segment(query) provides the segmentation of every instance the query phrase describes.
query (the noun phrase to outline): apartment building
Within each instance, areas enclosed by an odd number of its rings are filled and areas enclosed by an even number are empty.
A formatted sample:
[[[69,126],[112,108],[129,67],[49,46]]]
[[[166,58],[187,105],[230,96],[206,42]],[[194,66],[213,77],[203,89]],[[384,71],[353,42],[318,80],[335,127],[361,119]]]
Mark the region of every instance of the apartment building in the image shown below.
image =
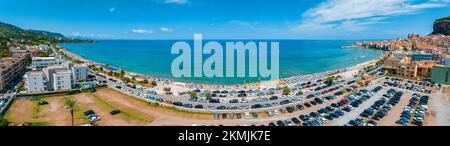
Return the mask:
[[[28,61],[26,59],[30,57],[29,53],[17,53],[13,55],[15,56],[3,58],[0,59],[0,92],[4,92],[9,88],[13,87],[12,83],[18,80],[22,75],[25,71]]]
[[[53,57],[32,57],[32,69],[35,70],[41,70],[49,66],[56,65],[60,65],[65,62],[65,60]]]
[[[74,81],[72,77],[72,72],[69,70],[57,70],[53,73],[52,85],[52,89],[56,91],[64,90],[68,90],[72,89],[73,85],[73,81]]]
[[[39,92],[43,92],[48,90],[47,84],[46,84],[48,81],[44,73],[40,71],[31,71],[26,74],[27,80],[26,79],[26,84],[28,88],[28,92],[32,93]]]
[[[69,90],[74,88],[76,84],[78,84],[82,81],[86,80],[88,75],[88,66],[84,65],[74,64],[70,62],[66,62],[59,65],[53,65],[42,69],[42,71],[38,71],[30,72],[27,76],[27,82],[28,92],[31,93],[39,92],[52,91]],[[38,74],[43,76],[43,80],[37,79]],[[39,90],[41,85],[45,86],[44,87],[44,91]],[[36,77],[36,79],[33,78]]]
[[[412,55],[412,59],[413,61],[428,60],[433,60],[433,54],[427,53],[416,53]]]
[[[418,63],[416,62],[399,62],[396,67],[396,72],[394,73],[398,76],[404,77],[407,78],[417,78],[418,74],[417,69],[418,71]]]
[[[73,78],[74,78],[76,84],[80,81],[85,81],[87,79],[88,73],[88,66],[84,64],[77,64],[71,63],[68,63],[64,64],[66,68],[69,68],[71,70]]]
[[[433,60],[427,60],[413,61],[411,57],[407,56],[402,57],[404,58],[400,58],[393,56],[392,56],[385,61],[385,67],[384,65],[385,70],[392,74],[402,77],[407,78],[413,79],[424,78],[430,78],[432,70],[433,66],[437,63]]]

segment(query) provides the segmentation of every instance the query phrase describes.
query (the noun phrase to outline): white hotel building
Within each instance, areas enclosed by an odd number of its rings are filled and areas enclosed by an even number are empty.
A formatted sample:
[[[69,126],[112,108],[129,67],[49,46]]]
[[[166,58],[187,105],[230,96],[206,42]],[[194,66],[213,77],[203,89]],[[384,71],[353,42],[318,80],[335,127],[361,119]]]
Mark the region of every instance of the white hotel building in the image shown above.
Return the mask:
[[[26,84],[28,88],[28,92],[32,93],[39,92],[44,92],[48,90],[47,84],[47,79],[44,73],[40,71],[32,71],[27,73],[27,79]]]
[[[65,90],[69,90],[72,89],[73,85],[73,81],[72,74],[70,70],[56,70],[53,74],[53,78],[51,84],[52,82],[52,89],[55,91]]]
[[[88,65],[82,65],[66,62],[60,65],[53,65],[42,69],[42,71],[34,71],[28,72],[26,76],[27,80],[26,84],[28,89],[28,93],[33,93],[49,91],[54,91],[69,90],[73,88],[77,84],[81,81],[86,80],[88,75]]]
[[[41,70],[46,67],[54,65],[60,65],[64,63],[65,61],[66,60],[56,58],[54,57],[32,57],[32,69],[35,70]]]

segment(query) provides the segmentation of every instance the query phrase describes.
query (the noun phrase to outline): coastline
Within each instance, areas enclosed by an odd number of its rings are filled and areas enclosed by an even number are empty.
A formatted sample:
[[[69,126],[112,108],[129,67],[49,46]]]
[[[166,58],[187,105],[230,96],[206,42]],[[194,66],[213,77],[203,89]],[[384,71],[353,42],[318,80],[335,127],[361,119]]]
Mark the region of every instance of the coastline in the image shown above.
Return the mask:
[[[303,78],[314,77],[303,81],[308,81],[315,80],[312,78],[321,78],[335,75],[339,75],[346,78],[355,75],[358,71],[366,66],[370,65],[375,63],[387,55],[385,52],[380,56],[360,63],[356,65],[335,70],[321,72],[317,73],[301,75],[287,77],[276,80],[241,84],[219,84],[201,83],[187,82],[177,81],[172,79],[152,76],[148,76],[144,74],[123,70],[127,73],[141,76],[145,76],[147,80],[156,80],[157,82],[161,82],[166,85],[173,85],[194,88],[220,89],[221,88],[238,88],[261,87],[272,87],[280,85],[288,85],[293,83],[286,82],[287,79],[298,78]],[[103,63],[97,62],[84,58],[77,54],[69,51],[67,48],[62,47],[58,45],[62,49],[64,54],[74,59],[79,60],[89,65],[93,65],[97,66],[106,65]]]

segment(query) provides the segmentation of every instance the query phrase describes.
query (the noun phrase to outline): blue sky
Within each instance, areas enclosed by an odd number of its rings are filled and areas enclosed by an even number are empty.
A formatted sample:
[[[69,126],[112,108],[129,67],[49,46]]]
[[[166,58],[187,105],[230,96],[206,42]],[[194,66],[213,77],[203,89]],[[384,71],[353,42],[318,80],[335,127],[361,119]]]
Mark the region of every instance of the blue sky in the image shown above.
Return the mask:
[[[336,40],[361,39],[384,39],[404,37],[409,33],[428,34],[432,31],[434,19],[450,15],[450,0],[37,0],[1,0],[0,11],[0,21],[13,24],[26,29],[35,29],[59,32],[71,37],[84,37],[102,39],[182,39],[193,38],[193,33],[202,33],[204,38],[219,39],[330,39]]]

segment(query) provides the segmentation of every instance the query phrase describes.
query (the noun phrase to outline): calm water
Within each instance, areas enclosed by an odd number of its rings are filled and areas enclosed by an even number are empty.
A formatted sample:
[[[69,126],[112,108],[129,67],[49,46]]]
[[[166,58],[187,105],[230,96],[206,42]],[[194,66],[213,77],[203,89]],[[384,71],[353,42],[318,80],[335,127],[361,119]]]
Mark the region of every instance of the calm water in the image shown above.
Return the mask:
[[[106,40],[91,44],[61,44],[61,46],[66,48],[70,51],[93,61],[103,63],[126,70],[158,77],[168,78],[179,81],[190,82],[198,82],[216,84],[238,84],[252,82],[257,82],[261,78],[174,78],[171,73],[171,66],[172,60],[178,56],[170,54],[171,47],[173,43],[178,42],[175,40]],[[350,45],[355,41],[323,41],[301,40],[280,40],[280,70],[280,78],[304,74],[314,73],[338,69],[353,66],[366,61],[377,57],[381,55],[382,51],[367,49],[342,49],[341,46]],[[225,41],[218,41],[225,47]],[[260,40],[267,42],[276,41],[274,40]],[[193,49],[192,41],[186,41],[190,43]],[[203,44],[207,43],[204,39]],[[257,39],[255,42],[259,42]]]

